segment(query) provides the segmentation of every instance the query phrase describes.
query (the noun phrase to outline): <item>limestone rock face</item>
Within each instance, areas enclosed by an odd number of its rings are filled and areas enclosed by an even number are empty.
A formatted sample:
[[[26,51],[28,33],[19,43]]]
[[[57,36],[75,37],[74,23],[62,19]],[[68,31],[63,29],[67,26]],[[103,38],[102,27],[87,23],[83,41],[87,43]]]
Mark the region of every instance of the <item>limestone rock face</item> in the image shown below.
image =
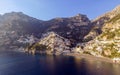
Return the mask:
[[[49,26],[47,30],[45,31],[48,32],[53,31],[60,35],[61,36],[65,38],[75,40],[73,41],[79,42],[77,41],[81,42],[84,36],[88,34],[91,29],[91,22],[87,17],[86,15],[79,14],[72,17],[64,18],[56,18],[49,21],[46,23],[49,23]]]
[[[99,35],[103,32],[104,32],[102,29],[102,27],[107,26],[106,23],[113,20],[115,17],[119,18],[120,12],[120,5],[116,7],[113,9],[113,10],[106,13],[102,15],[91,21],[92,23],[92,28],[88,35],[87,35],[83,38],[85,39],[89,40],[87,39],[91,40],[98,36]]]
[[[103,27],[102,30],[103,31],[102,34],[97,37],[93,40],[89,42],[88,43],[85,48],[87,51],[88,49],[88,53],[89,51],[92,55],[93,52],[96,56],[99,55],[112,58],[119,57],[120,57],[120,15],[119,14],[117,15],[109,20],[109,21],[106,22]],[[87,46],[88,45],[90,46]]]
[[[38,43],[37,43],[30,48],[33,50],[42,51],[42,49],[37,50],[36,48],[36,44],[38,46],[44,45],[42,46],[46,46],[46,50],[43,50],[48,54],[53,54],[57,55],[69,52],[71,51],[70,46],[71,46],[71,42],[67,39],[64,38],[53,32],[50,32],[43,35],[43,36]]]
[[[103,24],[117,15],[120,14],[120,5],[116,7],[113,9],[113,10],[106,13],[98,17],[92,21],[94,25],[102,26]]]
[[[22,43],[21,42],[17,40],[20,40],[21,36],[25,39],[30,36],[33,35],[35,39],[40,39],[43,33],[51,32],[52,31],[58,34],[63,37],[68,39],[73,40],[74,43],[80,42],[82,41],[84,36],[88,34],[91,28],[91,22],[87,17],[86,15],[79,14],[75,16],[71,17],[61,18],[56,18],[46,21],[39,20],[37,19],[24,14],[25,13],[19,12],[10,12],[12,13],[7,13],[3,15],[0,15],[0,47],[8,47],[8,49],[11,47],[18,47],[19,49],[18,43]],[[23,47],[22,44],[21,46]]]

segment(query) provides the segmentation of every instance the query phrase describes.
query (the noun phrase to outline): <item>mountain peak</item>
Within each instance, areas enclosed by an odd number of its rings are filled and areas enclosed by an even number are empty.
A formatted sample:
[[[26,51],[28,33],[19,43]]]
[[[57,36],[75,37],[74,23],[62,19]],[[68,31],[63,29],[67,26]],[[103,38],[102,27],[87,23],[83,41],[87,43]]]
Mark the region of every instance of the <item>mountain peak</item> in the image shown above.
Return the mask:
[[[75,16],[81,16],[81,14],[79,13]]]
[[[78,13],[78,14],[73,17],[88,17],[86,15]]]
[[[23,12],[15,12],[13,11],[10,13],[15,14],[23,14]]]
[[[3,16],[8,15],[26,15],[22,12],[15,12],[14,11],[7,13],[3,14]]]
[[[81,22],[89,21],[89,19],[86,15],[82,14],[80,14],[80,13],[76,15],[72,17],[70,17],[74,20]]]

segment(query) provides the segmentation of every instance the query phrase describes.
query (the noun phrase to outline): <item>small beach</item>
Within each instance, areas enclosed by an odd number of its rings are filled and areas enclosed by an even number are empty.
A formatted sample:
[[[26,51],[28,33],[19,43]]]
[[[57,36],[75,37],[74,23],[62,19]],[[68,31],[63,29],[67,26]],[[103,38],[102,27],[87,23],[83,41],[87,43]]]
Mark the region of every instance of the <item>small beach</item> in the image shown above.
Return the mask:
[[[117,64],[120,64],[120,63],[114,63],[112,59],[105,57],[96,57],[91,55],[85,54],[77,54],[71,53],[66,55],[71,56],[73,56],[78,59],[84,58],[90,60],[102,61],[105,62]]]

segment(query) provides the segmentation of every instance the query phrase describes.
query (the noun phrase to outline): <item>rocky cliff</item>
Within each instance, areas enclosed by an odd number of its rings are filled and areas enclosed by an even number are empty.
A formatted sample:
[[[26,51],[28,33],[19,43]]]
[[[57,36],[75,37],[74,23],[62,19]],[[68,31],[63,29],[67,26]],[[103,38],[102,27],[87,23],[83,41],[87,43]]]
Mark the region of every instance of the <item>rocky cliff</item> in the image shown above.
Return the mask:
[[[89,40],[88,41],[93,39],[99,35],[103,32],[102,29],[102,28],[105,24],[107,22],[114,19],[114,18],[120,14],[120,5],[118,5],[118,6],[114,8],[114,9],[110,11],[105,13],[105,14],[102,15],[97,17],[97,18],[92,20],[91,22],[92,26],[92,28],[88,35],[84,37],[85,40]]]
[[[55,55],[71,53],[79,53],[77,54],[85,53],[96,56],[113,58],[118,57],[120,57],[120,6],[117,6],[116,8],[109,12],[108,12],[101,16],[91,21],[88,19],[86,15],[79,14],[75,16],[66,18],[56,18],[46,21],[39,20],[26,15],[20,12],[17,12],[7,13],[3,15],[0,15],[0,47],[3,47],[9,49],[16,49],[21,48],[19,49],[24,49],[29,52],[34,54],[37,53],[55,54]]]
[[[119,58],[120,56],[120,12],[115,12],[117,13],[114,12],[113,16],[111,12],[111,16],[110,19],[106,22],[104,24],[102,28],[102,33],[93,40],[88,42],[86,45],[85,49],[87,52],[88,53],[95,56],[102,56],[112,58]],[[116,10],[116,11],[118,10],[118,6]],[[114,9],[112,12],[115,11]],[[87,46],[88,45],[90,46]]]
[[[71,48],[70,50],[71,44],[70,40],[69,40],[65,38],[60,36],[54,32],[49,32],[45,34],[44,34],[40,40],[41,41],[39,41],[36,43],[30,46],[29,46],[27,50],[29,51],[27,52],[34,53],[43,53],[43,52],[47,54],[53,54],[58,55],[63,54],[67,52],[68,53],[69,52],[70,54]]]
[[[37,19],[24,14],[25,13],[19,12],[10,12],[12,13],[7,13],[3,15],[0,15],[0,35],[1,33],[0,38],[0,47],[4,47],[9,49],[12,48],[12,49],[15,48],[15,49],[23,45],[24,46],[29,43],[31,43],[30,40],[31,40],[30,37],[33,36],[35,40],[36,41],[41,38],[42,34],[53,31],[63,37],[68,39],[72,40],[73,43],[82,42],[84,36],[87,35],[90,30],[91,24],[90,20],[88,19],[86,15],[79,14],[75,16],[66,18],[56,18],[46,21],[39,20]],[[22,41],[24,42],[21,42]]]

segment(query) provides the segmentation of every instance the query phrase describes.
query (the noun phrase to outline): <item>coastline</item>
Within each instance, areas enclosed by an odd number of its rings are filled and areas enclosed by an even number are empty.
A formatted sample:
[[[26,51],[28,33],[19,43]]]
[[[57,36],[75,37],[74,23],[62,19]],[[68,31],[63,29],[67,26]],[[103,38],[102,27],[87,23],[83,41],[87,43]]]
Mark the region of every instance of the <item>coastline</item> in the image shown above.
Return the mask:
[[[89,60],[93,60],[106,62],[116,64],[120,64],[120,61],[119,63],[117,62],[118,63],[113,62],[113,60],[109,58],[105,57],[98,57],[86,54],[77,54],[71,53],[66,55],[70,56],[74,56],[74,57],[79,59],[84,58]]]
[[[115,60],[110,58],[104,57],[99,57],[87,54],[83,54],[73,53],[68,53],[66,54],[62,54],[65,56],[72,56],[78,59],[84,58],[88,60],[90,60],[101,61],[115,64],[120,64],[120,60]],[[27,52],[34,55],[36,52],[32,51],[34,52]],[[42,52],[37,52],[38,54],[42,54]],[[49,54],[49,53],[46,55],[52,55],[54,54]],[[58,54],[57,54],[58,56],[60,55]],[[23,51],[26,52],[28,51]],[[43,53],[45,54],[44,51]],[[56,55],[56,54],[55,53],[55,55]]]

